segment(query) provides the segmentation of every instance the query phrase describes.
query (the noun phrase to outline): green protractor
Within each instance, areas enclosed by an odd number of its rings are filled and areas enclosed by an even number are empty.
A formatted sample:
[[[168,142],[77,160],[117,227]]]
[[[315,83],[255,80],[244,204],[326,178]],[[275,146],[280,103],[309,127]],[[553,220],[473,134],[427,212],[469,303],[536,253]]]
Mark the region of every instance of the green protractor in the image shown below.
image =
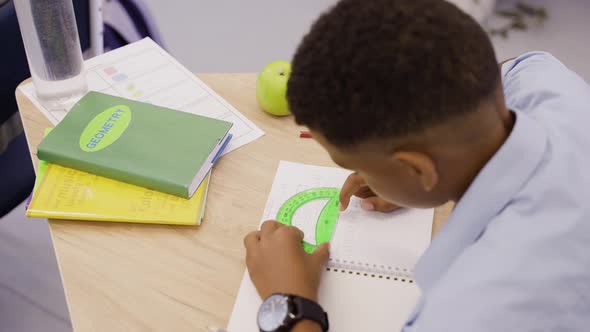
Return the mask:
[[[339,188],[325,187],[327,188],[314,188],[296,194],[283,203],[277,214],[276,220],[286,225],[292,225],[292,220],[295,213],[301,206],[312,201],[322,199],[328,199],[328,201],[320,213],[317,219],[315,235],[317,245],[329,241],[337,221],[338,220],[339,210],[338,204],[339,200]],[[313,252],[317,246],[303,241],[304,250],[309,253]]]

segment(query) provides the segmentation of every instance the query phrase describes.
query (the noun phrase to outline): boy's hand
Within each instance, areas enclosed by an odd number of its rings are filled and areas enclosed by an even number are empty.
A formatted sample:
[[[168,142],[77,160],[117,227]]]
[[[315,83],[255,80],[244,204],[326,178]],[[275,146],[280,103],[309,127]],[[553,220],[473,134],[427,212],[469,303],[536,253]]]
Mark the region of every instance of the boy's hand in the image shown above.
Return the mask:
[[[363,178],[357,173],[351,173],[346,180],[341,189],[339,198],[340,204],[340,210],[343,211],[349,206],[350,200],[353,195],[363,199],[361,203],[361,207],[366,210],[371,210],[383,212],[390,212],[399,208],[399,206],[388,202],[377,196],[366,184]]]
[[[325,243],[317,247],[313,254],[307,254],[302,247],[303,232],[292,226],[286,226],[272,219],[263,223],[260,230],[249,233],[244,239],[244,244],[246,248],[246,262],[251,279],[261,298],[265,299],[273,293],[286,293],[301,296],[316,301],[320,280],[320,276],[329,256],[329,245]]]

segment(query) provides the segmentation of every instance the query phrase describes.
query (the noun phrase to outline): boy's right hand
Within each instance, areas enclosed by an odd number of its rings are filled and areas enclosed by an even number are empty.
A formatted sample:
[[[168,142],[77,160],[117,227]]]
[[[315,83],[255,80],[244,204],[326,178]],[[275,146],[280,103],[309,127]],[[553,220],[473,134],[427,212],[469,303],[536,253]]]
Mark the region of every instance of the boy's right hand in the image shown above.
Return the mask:
[[[343,211],[349,206],[350,200],[353,195],[363,199],[361,203],[361,207],[366,210],[385,212],[390,212],[399,208],[397,205],[390,203],[379,197],[369,188],[362,177],[357,173],[351,173],[346,180],[341,189],[339,198],[340,206],[340,210]]]

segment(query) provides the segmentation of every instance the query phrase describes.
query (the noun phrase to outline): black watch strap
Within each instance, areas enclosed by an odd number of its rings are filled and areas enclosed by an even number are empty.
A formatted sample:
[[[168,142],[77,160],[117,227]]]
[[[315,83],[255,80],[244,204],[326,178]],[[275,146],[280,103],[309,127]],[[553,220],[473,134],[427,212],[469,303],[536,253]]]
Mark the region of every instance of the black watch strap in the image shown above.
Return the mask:
[[[298,311],[296,316],[300,319],[304,319],[311,320],[318,323],[321,327],[323,332],[328,331],[329,327],[329,323],[327,314],[322,308],[319,304],[314,301],[302,297],[296,296],[292,296],[292,300]]]

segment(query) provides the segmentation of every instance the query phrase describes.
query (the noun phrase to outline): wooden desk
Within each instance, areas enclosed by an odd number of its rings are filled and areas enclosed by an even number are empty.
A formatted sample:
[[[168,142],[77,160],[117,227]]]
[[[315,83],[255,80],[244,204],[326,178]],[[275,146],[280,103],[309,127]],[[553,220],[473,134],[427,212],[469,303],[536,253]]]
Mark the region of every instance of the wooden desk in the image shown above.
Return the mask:
[[[225,326],[229,318],[235,297],[245,268],[242,238],[259,223],[279,159],[328,166],[335,166],[329,157],[314,140],[298,138],[299,129],[290,117],[280,118],[272,117],[259,110],[255,98],[255,74],[207,74],[198,76],[266,132],[266,136],[227,155],[214,167],[203,224],[199,227],[146,225],[90,222],[50,221],[50,226],[71,315],[72,323],[76,331],[192,331],[206,331],[206,325]],[[30,149],[34,152],[42,137],[43,129],[52,125],[23,94],[17,91],[17,98]],[[447,205],[435,211],[435,230],[444,221],[451,207]],[[37,159],[33,153],[32,157],[36,167]]]

